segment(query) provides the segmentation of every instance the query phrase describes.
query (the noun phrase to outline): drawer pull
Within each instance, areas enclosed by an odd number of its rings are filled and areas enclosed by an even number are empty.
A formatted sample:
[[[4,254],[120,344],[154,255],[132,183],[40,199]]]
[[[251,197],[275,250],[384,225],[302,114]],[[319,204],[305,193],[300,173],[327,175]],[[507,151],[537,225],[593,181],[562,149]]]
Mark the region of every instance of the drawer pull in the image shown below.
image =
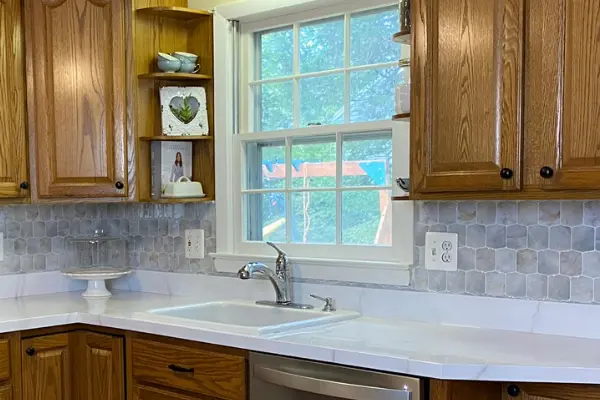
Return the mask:
[[[171,370],[175,372],[182,373],[194,373],[194,368],[188,368],[180,366],[173,364],[171,364],[167,367]]]

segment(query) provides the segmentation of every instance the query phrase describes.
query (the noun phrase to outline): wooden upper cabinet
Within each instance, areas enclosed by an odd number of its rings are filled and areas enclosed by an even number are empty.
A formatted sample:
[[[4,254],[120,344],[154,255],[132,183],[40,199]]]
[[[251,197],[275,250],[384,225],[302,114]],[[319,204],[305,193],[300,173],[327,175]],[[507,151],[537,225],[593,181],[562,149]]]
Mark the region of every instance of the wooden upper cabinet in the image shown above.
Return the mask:
[[[524,31],[524,0],[485,1],[477,0],[412,0],[412,15],[413,50],[412,57],[411,164],[411,192],[416,195],[420,193],[518,190],[521,186],[522,121],[521,117]]]
[[[27,20],[27,51],[28,95],[32,166],[35,176],[34,197],[43,198],[76,197],[80,198],[123,197],[128,195],[126,144],[127,131],[125,10],[128,2],[120,0],[25,0]]]
[[[75,342],[74,349],[77,368],[76,377],[74,383],[76,398],[90,400],[125,400],[125,389],[124,385],[125,375],[124,344],[123,338],[83,331],[74,332]]]
[[[72,368],[71,361],[69,333],[63,333],[26,339],[22,341],[22,380],[23,384],[22,395],[22,400],[71,400],[71,396]]]
[[[528,167],[526,184],[533,185],[549,190],[600,189],[600,41],[600,2],[596,0],[531,0],[528,4],[528,20],[527,74],[525,124]],[[540,173],[543,167],[547,167],[544,174]]]
[[[26,128],[24,58],[24,50],[21,0],[1,0],[0,5],[0,143],[0,198],[16,198],[28,196],[29,191],[20,189],[21,182],[28,182]]]

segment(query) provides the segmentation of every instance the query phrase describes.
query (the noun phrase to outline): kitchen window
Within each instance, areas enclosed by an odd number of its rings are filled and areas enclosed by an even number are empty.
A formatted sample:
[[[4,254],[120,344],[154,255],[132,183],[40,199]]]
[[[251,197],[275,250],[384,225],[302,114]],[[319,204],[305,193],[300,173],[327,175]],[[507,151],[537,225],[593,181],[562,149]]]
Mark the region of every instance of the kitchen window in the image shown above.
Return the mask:
[[[240,79],[240,132],[233,137],[233,195],[234,253],[272,255],[264,241],[278,242],[291,255],[321,259],[397,263],[412,259],[412,208],[395,204],[391,201],[392,193],[396,194],[394,161],[398,148],[403,166],[408,164],[405,143],[409,132],[390,120],[394,110],[394,91],[399,75],[398,60],[410,50],[392,42],[391,36],[399,30],[398,4],[366,9],[358,2],[331,8],[338,12],[326,13],[325,9],[242,25]],[[410,246],[403,245],[409,235]],[[405,218],[406,225],[396,223]]]

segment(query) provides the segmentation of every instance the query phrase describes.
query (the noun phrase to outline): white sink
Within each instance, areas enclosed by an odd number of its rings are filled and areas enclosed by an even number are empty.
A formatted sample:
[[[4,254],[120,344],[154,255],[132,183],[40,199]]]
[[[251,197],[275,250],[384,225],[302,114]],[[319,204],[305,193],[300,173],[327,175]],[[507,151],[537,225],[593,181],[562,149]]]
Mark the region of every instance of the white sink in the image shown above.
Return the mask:
[[[150,310],[137,317],[147,318],[180,324],[195,326],[208,329],[231,331],[256,336],[284,332],[289,330],[317,326],[360,317],[359,313],[346,311],[324,312],[317,309],[306,310],[258,305],[253,302],[243,301],[222,301]]]

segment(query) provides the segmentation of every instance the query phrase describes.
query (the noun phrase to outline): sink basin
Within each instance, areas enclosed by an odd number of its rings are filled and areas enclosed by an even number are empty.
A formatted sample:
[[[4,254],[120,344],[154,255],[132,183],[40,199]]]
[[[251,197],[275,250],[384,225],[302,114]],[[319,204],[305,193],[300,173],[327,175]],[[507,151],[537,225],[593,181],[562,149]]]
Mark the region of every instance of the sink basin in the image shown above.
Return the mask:
[[[317,310],[302,310],[289,308],[258,305],[252,302],[242,301],[222,301],[150,310],[143,314],[147,318],[217,330],[234,331],[239,333],[257,336],[284,332],[289,330],[317,326],[352,319],[359,317],[359,313],[346,311],[324,312]]]

